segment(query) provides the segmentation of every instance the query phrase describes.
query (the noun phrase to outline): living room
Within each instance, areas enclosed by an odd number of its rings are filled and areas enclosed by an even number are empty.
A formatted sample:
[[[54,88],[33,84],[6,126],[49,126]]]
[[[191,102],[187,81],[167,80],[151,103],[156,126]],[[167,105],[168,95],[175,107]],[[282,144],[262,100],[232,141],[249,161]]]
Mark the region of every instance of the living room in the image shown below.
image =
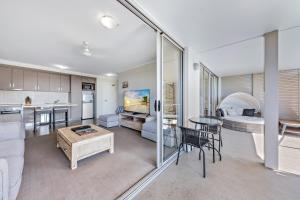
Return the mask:
[[[75,4],[76,10],[70,11],[69,2],[62,3],[57,10],[57,2],[49,1],[47,7],[44,3],[28,2],[24,4],[17,2],[4,3],[1,10],[1,25],[6,30],[2,32],[1,40],[8,48],[1,48],[1,79],[0,83],[1,133],[1,168],[4,172],[3,190],[1,190],[2,198],[16,199],[46,199],[50,196],[54,199],[89,199],[93,198],[114,199],[120,196],[156,168],[156,114],[154,105],[157,98],[156,71],[156,32],[149,26],[116,1],[86,2],[83,7],[82,1]],[[82,129],[77,129],[82,124],[88,129],[85,136]],[[63,191],[79,188],[70,194]],[[9,135],[2,133],[6,130],[12,131]],[[39,23],[42,18],[47,27]],[[24,21],[31,22],[27,26],[23,26]],[[56,13],[50,17],[44,13]],[[21,42],[15,42],[22,36]],[[48,49],[42,53],[39,49]],[[73,24],[74,19],[79,23]],[[176,148],[173,141],[172,147]],[[17,14],[13,14],[17,10]]]
[[[35,1],[3,0],[0,6],[0,199],[197,199],[201,197],[211,199],[299,199],[299,141],[299,137],[287,132],[299,125],[299,45],[299,1],[288,2],[265,0],[240,1],[236,0],[222,1],[141,0]],[[241,121],[230,122],[229,118],[260,119],[249,126]],[[283,121],[279,115],[295,117],[296,121]],[[256,127],[264,133],[255,133]]]

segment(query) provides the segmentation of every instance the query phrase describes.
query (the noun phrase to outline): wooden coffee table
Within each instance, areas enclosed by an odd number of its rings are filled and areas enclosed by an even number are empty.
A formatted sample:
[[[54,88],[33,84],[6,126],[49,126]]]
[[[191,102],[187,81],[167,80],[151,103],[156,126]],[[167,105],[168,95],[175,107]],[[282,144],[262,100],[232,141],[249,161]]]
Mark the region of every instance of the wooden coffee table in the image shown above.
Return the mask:
[[[114,133],[107,130],[99,127],[95,125],[89,125],[97,131],[95,132],[79,136],[70,129],[78,126],[67,127],[58,129],[57,136],[57,148],[61,148],[66,156],[70,161],[71,169],[77,169],[77,161],[107,150],[111,153],[114,153]]]

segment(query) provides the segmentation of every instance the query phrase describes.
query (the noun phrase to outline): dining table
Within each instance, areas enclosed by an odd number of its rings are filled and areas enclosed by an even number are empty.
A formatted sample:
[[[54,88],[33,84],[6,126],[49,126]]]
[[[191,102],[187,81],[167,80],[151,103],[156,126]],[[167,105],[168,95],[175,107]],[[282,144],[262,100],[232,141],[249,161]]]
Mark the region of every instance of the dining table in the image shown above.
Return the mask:
[[[222,121],[216,118],[217,117],[209,116],[200,116],[196,117],[193,117],[188,120],[196,125],[200,125],[215,126],[222,125]]]
[[[215,151],[217,151],[220,157],[220,161],[221,159],[221,155],[220,151],[222,142],[221,135],[221,131],[222,121],[216,117],[214,116],[196,116],[198,117],[193,117],[189,119],[190,122],[195,124],[195,129],[207,132],[211,137],[212,141],[212,147],[211,147],[213,150],[213,162],[215,162]],[[218,138],[219,144],[219,149],[216,149],[215,146],[215,140],[217,140],[214,135],[218,135],[219,139]],[[200,126],[200,129],[197,128]]]

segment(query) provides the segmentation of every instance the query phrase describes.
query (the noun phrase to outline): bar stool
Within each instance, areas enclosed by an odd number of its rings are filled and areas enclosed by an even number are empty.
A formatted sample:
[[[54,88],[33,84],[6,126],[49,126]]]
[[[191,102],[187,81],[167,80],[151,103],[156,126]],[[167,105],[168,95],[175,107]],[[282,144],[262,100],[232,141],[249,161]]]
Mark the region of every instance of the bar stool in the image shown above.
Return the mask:
[[[53,129],[55,129],[56,122],[57,123],[65,123],[66,128],[68,125],[68,110],[70,109],[66,108],[53,108]],[[64,120],[56,121],[56,114],[60,114],[63,113],[65,114],[65,118]]]
[[[37,126],[49,125],[49,129],[51,129],[52,119],[52,115],[53,113],[52,108],[48,107],[41,107],[37,108],[34,108],[34,133],[36,133],[36,130]],[[49,119],[48,122],[42,122],[42,119],[41,119],[40,120],[39,125],[37,122],[37,117],[40,116],[40,118],[43,118],[42,117],[42,115],[48,115]]]

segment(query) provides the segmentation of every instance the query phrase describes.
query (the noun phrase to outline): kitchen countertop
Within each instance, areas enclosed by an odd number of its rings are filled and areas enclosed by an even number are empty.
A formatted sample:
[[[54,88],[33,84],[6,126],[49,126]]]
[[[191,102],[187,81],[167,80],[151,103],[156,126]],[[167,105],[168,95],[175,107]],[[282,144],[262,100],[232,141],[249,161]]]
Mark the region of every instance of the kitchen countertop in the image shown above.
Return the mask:
[[[8,104],[0,104],[0,107],[19,107],[23,105],[21,104],[12,104],[6,103]]]

